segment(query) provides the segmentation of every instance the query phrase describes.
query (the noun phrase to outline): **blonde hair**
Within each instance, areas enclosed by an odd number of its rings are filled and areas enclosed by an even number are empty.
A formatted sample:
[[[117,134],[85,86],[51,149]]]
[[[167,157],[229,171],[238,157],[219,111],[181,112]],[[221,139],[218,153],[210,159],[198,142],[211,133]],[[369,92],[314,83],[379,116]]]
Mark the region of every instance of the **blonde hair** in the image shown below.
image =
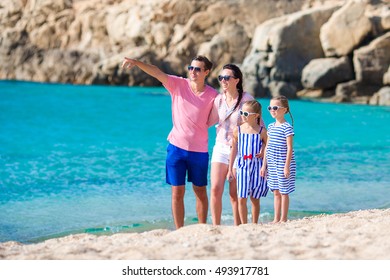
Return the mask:
[[[259,114],[259,118],[258,116],[257,121],[258,125],[260,125],[262,113],[262,107],[260,103],[256,100],[251,100],[243,103],[243,105],[247,105],[248,106],[253,110],[253,113],[257,113]]]
[[[275,100],[280,101],[280,102],[282,106],[283,107],[287,109],[286,112],[287,114],[288,112],[292,121],[292,127],[294,124],[294,120],[292,114],[291,114],[289,105],[287,97],[286,97],[282,95],[279,96],[275,97],[274,97],[270,100]]]

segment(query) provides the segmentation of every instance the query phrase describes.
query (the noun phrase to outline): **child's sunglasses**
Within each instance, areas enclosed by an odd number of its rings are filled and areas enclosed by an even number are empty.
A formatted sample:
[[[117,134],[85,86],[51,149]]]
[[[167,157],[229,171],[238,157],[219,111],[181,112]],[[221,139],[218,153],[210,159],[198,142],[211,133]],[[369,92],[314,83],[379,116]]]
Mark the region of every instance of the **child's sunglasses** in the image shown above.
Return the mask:
[[[276,111],[280,108],[284,108],[286,107],[278,106],[268,106],[267,108],[269,111],[274,110],[272,111]]]
[[[241,116],[243,116],[247,117],[254,114],[258,114],[257,113],[253,113],[245,111],[240,110],[239,112]]]

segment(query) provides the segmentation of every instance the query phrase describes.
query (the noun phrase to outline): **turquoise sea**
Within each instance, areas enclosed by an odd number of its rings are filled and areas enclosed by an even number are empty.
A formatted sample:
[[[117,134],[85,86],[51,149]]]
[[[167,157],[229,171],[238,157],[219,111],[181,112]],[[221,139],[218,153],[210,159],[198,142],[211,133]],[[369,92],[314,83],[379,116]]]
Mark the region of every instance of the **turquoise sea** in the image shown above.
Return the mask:
[[[35,242],[72,233],[108,234],[127,231],[142,231],[158,228],[173,229],[170,204],[171,194],[170,186],[165,183],[165,158],[168,134],[171,128],[170,97],[164,88],[84,86],[7,81],[0,81],[0,241]],[[290,220],[323,213],[335,213],[374,208],[390,208],[390,107],[319,103],[301,100],[291,102],[295,130],[294,145],[297,163],[297,190],[291,195]],[[195,204],[192,189],[189,185],[185,198],[187,224],[196,223]],[[261,202],[261,221],[266,223],[273,218],[273,196],[270,192]],[[225,190],[223,212],[223,224],[232,225],[232,217],[227,190]],[[215,138],[215,127],[210,129],[210,152]],[[273,121],[265,109],[264,116],[266,124]],[[269,104],[269,100],[259,99],[264,108]]]

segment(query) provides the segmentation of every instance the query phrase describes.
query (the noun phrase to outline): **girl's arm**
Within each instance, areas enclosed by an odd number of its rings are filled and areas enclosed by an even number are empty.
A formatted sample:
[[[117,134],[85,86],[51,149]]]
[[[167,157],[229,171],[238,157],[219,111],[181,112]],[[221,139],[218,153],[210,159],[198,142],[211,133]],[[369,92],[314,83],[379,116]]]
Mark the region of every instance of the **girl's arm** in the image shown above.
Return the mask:
[[[265,143],[264,148],[264,155],[263,160],[262,167],[260,171],[260,175],[261,177],[265,177],[266,175],[267,165],[267,161],[266,152],[268,148],[268,144],[269,138],[265,132],[265,141],[262,143]]]
[[[227,176],[227,180],[230,181],[234,178],[236,178],[236,175],[233,169],[235,168],[233,167],[235,159],[237,155],[237,149],[238,133],[238,129],[236,126],[233,131],[232,144],[229,161],[229,167]]]
[[[256,154],[256,157],[259,158],[263,158],[265,154],[265,150],[267,139],[267,132],[265,128],[261,131],[260,137],[261,137],[262,144],[263,143],[261,148],[259,152],[259,153]]]
[[[286,163],[285,161],[284,174],[285,178],[288,178],[290,175],[290,165],[292,157],[293,147],[293,135],[291,135],[286,137],[287,146]]]

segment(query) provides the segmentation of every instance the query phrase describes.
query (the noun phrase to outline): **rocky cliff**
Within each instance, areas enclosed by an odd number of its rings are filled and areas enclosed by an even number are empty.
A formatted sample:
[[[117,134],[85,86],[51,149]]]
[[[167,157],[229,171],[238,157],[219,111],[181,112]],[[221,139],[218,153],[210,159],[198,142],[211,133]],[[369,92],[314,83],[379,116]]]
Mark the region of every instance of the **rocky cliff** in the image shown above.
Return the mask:
[[[218,87],[216,77],[224,63],[235,63],[241,66],[244,74],[246,90],[259,97],[283,94],[291,97],[328,98],[333,101],[390,105],[390,0],[352,0],[346,1],[282,0],[124,0],[14,0],[0,2],[0,79],[9,79],[51,82],[86,84],[139,85],[159,85],[157,81],[138,70],[124,71],[120,68],[124,55],[152,63],[171,74],[186,75],[185,67],[195,54],[205,54],[216,64],[208,82]]]

